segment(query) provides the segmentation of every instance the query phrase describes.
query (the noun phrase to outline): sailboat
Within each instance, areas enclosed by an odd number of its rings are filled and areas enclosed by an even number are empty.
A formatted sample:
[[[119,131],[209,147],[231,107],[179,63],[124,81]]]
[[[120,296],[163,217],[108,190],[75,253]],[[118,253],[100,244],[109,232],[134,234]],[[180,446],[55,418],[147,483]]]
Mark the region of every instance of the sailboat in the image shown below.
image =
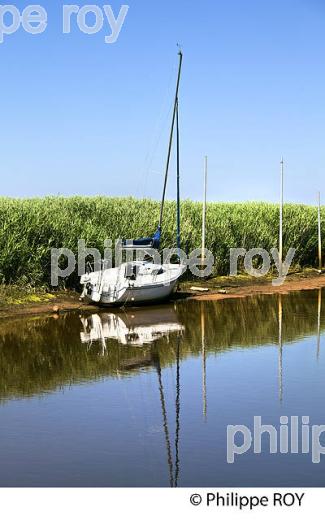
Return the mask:
[[[117,267],[106,269],[103,262],[101,270],[90,272],[81,276],[80,282],[83,288],[80,300],[86,299],[98,304],[108,306],[144,303],[149,304],[169,298],[176,288],[179,279],[186,269],[186,265],[182,264],[180,259],[178,264],[172,263],[157,264],[151,259],[126,262]],[[178,106],[178,97],[183,55],[179,50],[179,62],[175,96],[164,181],[162,198],[160,208],[160,214],[158,226],[155,234],[151,237],[132,240],[123,240],[122,249],[142,250],[144,254],[149,249],[159,249],[161,240],[162,232],[163,213],[170,162],[174,132],[176,127],[177,184],[177,247],[180,251],[180,214],[179,165],[179,129]]]

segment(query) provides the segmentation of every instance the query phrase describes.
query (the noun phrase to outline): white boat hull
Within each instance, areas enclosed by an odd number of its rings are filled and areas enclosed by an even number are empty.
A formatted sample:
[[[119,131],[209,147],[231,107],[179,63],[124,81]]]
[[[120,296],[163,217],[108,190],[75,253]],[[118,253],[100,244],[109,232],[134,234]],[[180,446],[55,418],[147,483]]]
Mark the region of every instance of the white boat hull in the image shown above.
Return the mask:
[[[138,271],[134,280],[126,276],[128,264],[124,264],[119,268],[114,268],[85,275],[81,279],[81,284],[84,285],[83,297],[94,303],[105,306],[130,305],[158,302],[169,298],[175,290],[179,279],[185,270],[185,266],[174,264],[169,264],[162,266],[158,266],[150,263],[142,262],[133,262],[132,265],[137,267]]]
[[[167,286],[159,286],[135,287],[129,288],[114,302],[116,305],[121,304],[127,304],[142,303],[158,301],[164,300],[169,298],[174,291],[177,283],[177,279],[174,282]],[[102,294],[100,301],[100,303],[105,304],[111,305],[110,296],[108,295]]]

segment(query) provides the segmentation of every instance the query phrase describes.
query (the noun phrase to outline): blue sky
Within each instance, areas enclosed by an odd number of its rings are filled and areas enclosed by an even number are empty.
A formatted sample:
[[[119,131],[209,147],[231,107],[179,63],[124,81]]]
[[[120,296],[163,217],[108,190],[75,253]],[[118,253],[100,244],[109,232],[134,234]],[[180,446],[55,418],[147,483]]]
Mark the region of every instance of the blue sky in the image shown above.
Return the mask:
[[[109,33],[108,25],[96,35],[83,35],[73,21],[71,35],[62,35],[62,5],[69,2],[38,0],[48,13],[48,28],[43,34],[31,36],[21,29],[0,44],[1,80],[0,112],[1,196],[41,196],[46,194],[125,195],[160,198],[166,153],[172,99],[177,68],[177,42],[181,43],[185,55],[180,97],[182,198],[201,199],[204,154],[209,156],[208,198],[213,201],[278,200],[280,159],[283,154],[286,162],[285,200],[314,204],[317,190],[323,190],[325,166],[325,3],[321,0],[208,0],[200,2],[185,0],[124,0],[130,7],[117,42],[113,44],[104,44],[104,36]],[[175,197],[175,160],[174,156],[167,197]],[[10,2],[21,9],[33,2]],[[111,4],[117,14],[122,3],[115,0]],[[93,2],[75,1],[80,6]],[[96,2],[100,7],[109,2]]]

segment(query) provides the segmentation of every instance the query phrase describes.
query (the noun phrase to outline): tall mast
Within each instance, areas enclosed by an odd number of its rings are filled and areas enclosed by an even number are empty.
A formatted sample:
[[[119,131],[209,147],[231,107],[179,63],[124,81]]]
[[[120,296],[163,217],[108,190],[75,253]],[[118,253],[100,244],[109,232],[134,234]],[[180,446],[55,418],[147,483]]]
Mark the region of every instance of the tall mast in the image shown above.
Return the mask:
[[[183,55],[181,50],[179,50],[179,64],[175,96],[174,105],[170,135],[169,142],[165,174],[163,190],[161,205],[160,212],[159,225],[158,229],[161,230],[163,214],[163,211],[165,199],[167,182],[170,160],[172,145],[174,128],[178,102],[178,95],[182,63]]]
[[[180,259],[180,250],[181,246],[180,229],[180,168],[179,145],[179,107],[178,100],[177,98],[176,115],[176,138],[177,160],[177,249],[178,247],[179,261]]]

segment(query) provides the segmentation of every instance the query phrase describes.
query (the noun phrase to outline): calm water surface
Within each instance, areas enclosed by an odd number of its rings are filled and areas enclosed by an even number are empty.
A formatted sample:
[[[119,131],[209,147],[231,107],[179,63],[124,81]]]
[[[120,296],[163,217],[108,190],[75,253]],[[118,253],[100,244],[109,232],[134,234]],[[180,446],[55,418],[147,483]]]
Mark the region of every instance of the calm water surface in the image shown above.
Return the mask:
[[[311,454],[269,454],[267,434],[262,440],[262,454],[254,454],[252,450],[236,458],[233,464],[227,464],[227,424],[252,426],[254,416],[262,416],[262,422],[279,428],[280,416],[310,416],[310,424],[325,424],[325,299],[322,307],[322,291],[308,291],[289,295],[263,296],[217,302],[180,302],[176,304],[115,312],[99,311],[81,315],[74,313],[58,317],[0,321],[0,486],[325,486],[325,455],[319,464],[312,464]]]

